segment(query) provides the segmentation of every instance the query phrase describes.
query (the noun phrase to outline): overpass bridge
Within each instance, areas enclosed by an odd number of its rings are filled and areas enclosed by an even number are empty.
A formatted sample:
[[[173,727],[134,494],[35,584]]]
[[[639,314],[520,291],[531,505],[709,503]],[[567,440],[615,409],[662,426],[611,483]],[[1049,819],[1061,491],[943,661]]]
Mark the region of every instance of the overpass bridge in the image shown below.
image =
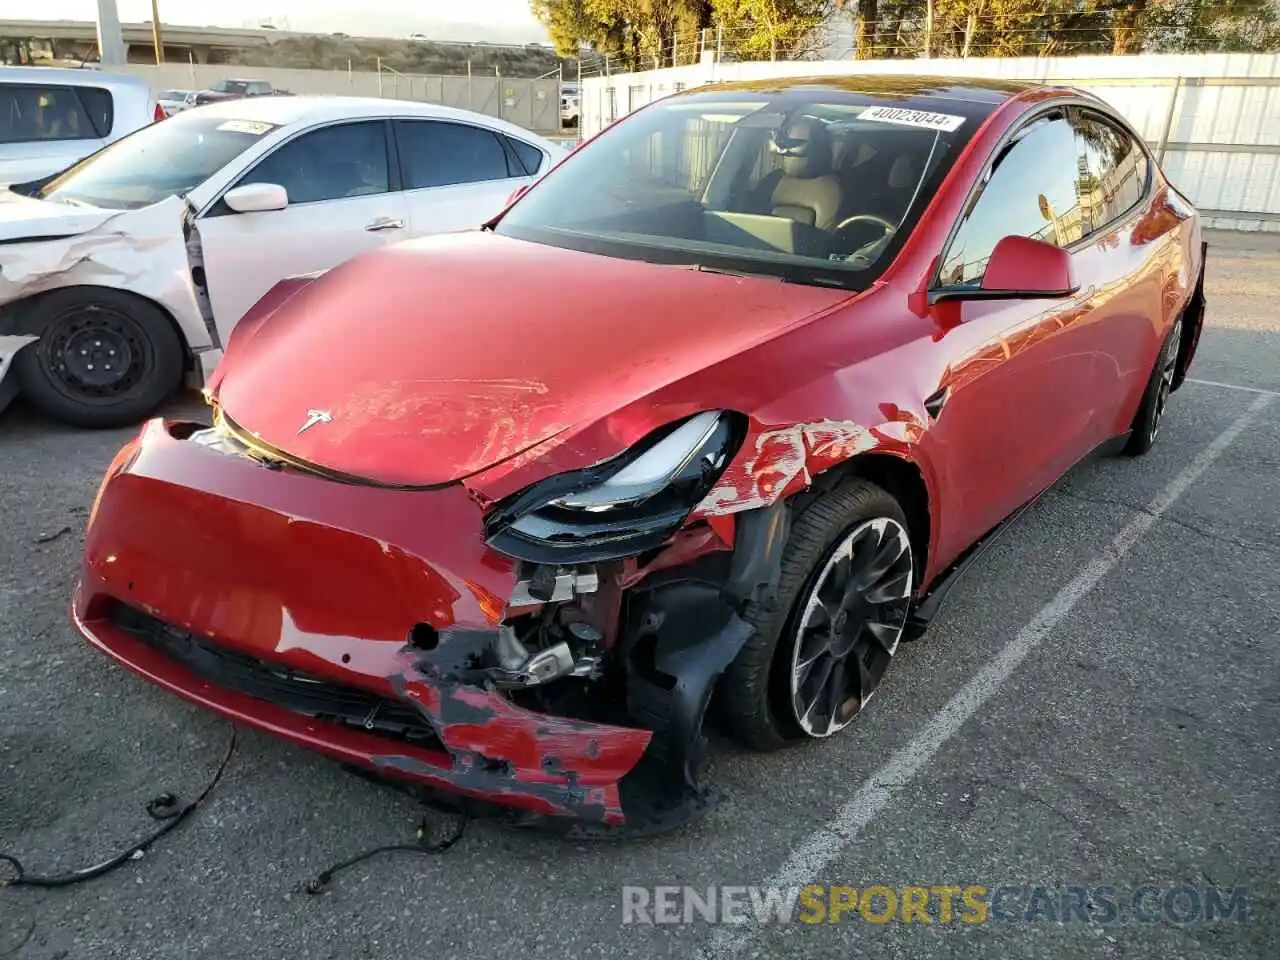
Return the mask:
[[[304,34],[268,29],[248,29],[187,26],[164,22],[162,29],[166,61],[206,63],[229,63],[231,52],[266,45],[283,36],[300,36]],[[97,51],[97,29],[95,21],[58,20],[54,21],[2,19],[0,23],[0,49],[7,49],[24,42],[47,45],[53,59],[92,59]],[[155,63],[151,21],[121,24],[127,63]]]

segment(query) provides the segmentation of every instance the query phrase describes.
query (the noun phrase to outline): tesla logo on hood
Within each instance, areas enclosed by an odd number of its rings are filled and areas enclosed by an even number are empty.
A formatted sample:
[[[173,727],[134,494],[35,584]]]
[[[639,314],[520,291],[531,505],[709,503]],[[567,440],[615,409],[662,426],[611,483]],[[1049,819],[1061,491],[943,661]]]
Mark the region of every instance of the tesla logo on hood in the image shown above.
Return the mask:
[[[327,411],[311,409],[307,414],[307,418],[297,431],[297,434],[300,435],[319,424],[332,422],[333,418],[332,414]]]

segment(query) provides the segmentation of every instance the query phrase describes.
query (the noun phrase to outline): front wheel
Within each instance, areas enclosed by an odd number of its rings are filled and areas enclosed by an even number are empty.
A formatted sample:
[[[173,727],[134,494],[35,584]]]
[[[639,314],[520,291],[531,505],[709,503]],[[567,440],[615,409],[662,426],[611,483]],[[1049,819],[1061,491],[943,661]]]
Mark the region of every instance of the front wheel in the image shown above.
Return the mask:
[[[44,414],[70,425],[94,428],[120,427],[138,423],[157,408],[180,384],[183,372],[184,346],[168,317],[153,303],[118,290],[69,288],[51,292],[30,304],[24,326],[41,338],[18,354],[14,368],[22,391]]]
[[[754,749],[774,750],[793,742],[830,737],[849,726],[875,692],[897,650],[910,608],[914,577],[914,562],[906,518],[899,504],[882,488],[863,480],[851,480],[818,498],[798,516],[785,549],[775,606],[754,616],[755,633],[719,682],[722,712],[732,735]]]

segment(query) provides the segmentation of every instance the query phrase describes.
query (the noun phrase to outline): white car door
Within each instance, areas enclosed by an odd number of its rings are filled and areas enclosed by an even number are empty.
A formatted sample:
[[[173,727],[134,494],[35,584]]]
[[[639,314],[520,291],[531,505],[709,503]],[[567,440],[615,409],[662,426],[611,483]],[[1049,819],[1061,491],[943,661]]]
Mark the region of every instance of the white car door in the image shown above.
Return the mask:
[[[310,130],[284,142],[233,183],[231,189],[248,184],[276,183],[286,190],[289,204],[283,209],[237,214],[220,198],[199,218],[198,227],[211,308],[224,344],[237,321],[278,281],[288,276],[331,268],[358,254],[408,236],[405,194],[395,190],[390,168],[388,121],[377,119],[337,123]]]
[[[523,184],[531,183],[535,177],[526,172],[530,153],[543,154],[528,144],[520,144],[526,157],[522,160],[510,139],[487,128],[460,122],[423,119],[397,119],[394,126],[412,234],[416,235],[475,229],[502,210],[510,194]]]

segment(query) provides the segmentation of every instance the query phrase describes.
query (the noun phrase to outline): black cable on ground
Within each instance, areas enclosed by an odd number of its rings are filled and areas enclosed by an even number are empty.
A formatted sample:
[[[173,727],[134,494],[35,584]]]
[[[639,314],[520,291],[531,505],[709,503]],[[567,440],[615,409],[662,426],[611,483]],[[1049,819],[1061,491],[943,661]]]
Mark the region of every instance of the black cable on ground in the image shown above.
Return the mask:
[[[93,866],[62,874],[43,876],[29,874],[20,860],[12,855],[0,852],[0,863],[9,863],[15,875],[7,878],[0,877],[0,888],[11,886],[27,886],[45,888],[65,887],[100,877],[140,856],[157,841],[181,824],[204,802],[220,781],[236,749],[237,735],[233,725],[225,754],[213,777],[202,792],[192,802],[180,807],[174,794],[165,793],[153,798],[146,806],[146,812],[152,819],[163,821],[163,826],[116,856]]]
[[[443,840],[436,842],[427,842],[427,823],[424,817],[417,830],[417,842],[412,844],[395,844],[376,847],[333,865],[302,886],[306,893],[314,895],[322,893],[337,873],[380,854],[392,852],[402,852],[426,855],[443,853],[455,845],[464,835],[469,816],[465,814],[459,816],[455,830]]]

